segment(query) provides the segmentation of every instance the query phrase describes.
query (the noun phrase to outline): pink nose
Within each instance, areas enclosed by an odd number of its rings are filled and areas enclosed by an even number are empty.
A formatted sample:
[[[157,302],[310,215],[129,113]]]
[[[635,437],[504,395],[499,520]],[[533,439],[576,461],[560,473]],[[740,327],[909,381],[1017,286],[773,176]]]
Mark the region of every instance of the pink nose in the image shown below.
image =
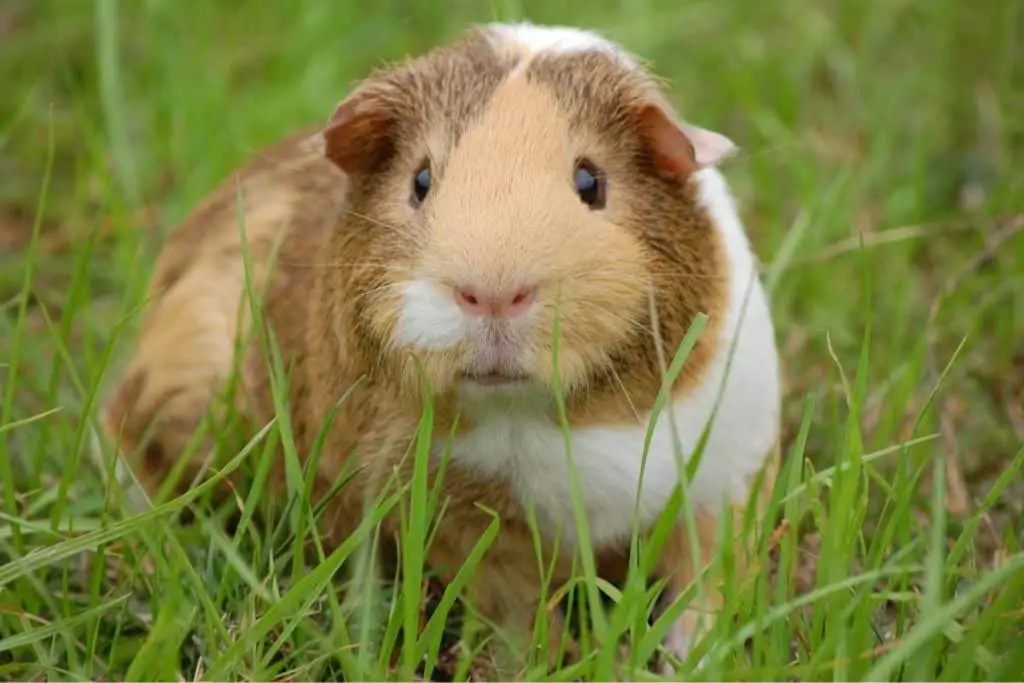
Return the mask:
[[[537,288],[533,286],[524,287],[496,295],[485,294],[481,291],[468,286],[455,288],[455,299],[464,312],[470,315],[506,318],[515,317],[522,314],[532,305],[536,298]]]

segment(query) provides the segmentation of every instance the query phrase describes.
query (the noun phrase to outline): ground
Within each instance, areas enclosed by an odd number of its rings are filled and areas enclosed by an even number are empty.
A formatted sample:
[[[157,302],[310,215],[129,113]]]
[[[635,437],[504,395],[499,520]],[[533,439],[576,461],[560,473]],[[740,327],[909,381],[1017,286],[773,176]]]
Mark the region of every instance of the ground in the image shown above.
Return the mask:
[[[309,679],[424,676],[421,654],[433,656],[433,677],[482,676],[468,643],[438,619],[412,639],[400,637],[403,625],[416,626],[421,602],[448,611],[442,587],[404,583],[373,650],[355,646],[343,624],[345,586],[331,580],[342,554],[309,565],[292,549],[314,544],[287,522],[273,532],[247,523],[233,536],[210,506],[182,498],[137,517],[110,499],[86,454],[91,441],[87,420],[129,346],[136,307],[159,240],[233,165],[295,127],[322,121],[355,80],[377,64],[429,48],[475,21],[516,17],[599,28],[651,62],[687,119],[727,133],[742,149],[726,168],[764,268],[786,363],[786,468],[774,533],[764,542],[773,567],[737,594],[731,612],[706,639],[709,667],[688,678],[1018,680],[1024,670],[1024,554],[1024,117],[1024,5],[1016,0],[818,1],[475,2],[277,3],[6,0],[0,6],[0,501],[0,679]],[[560,680],[608,678],[612,659],[585,648],[583,662],[551,674]],[[625,624],[634,640],[618,663],[638,666],[656,642],[644,623]],[[617,676],[648,676],[634,667]],[[243,491],[237,505],[252,513]],[[637,597],[624,590],[620,607]]]

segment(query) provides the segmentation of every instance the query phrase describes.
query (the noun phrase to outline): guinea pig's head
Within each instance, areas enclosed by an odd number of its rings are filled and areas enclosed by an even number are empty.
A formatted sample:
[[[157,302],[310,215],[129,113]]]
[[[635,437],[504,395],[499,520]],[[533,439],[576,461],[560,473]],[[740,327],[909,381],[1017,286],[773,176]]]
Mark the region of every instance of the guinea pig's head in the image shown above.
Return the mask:
[[[528,387],[551,387],[556,376],[566,393],[580,395],[604,386],[659,386],[658,337],[669,357],[699,311],[714,316],[727,285],[725,251],[691,181],[694,173],[732,151],[726,137],[682,122],[662,95],[655,80],[630,55],[596,35],[576,30],[489,24],[420,57],[378,71],[359,84],[336,109],[321,135],[322,153],[350,178],[349,199],[331,237],[331,260],[346,265],[336,309],[338,330],[372,360],[371,365],[392,378],[409,378],[422,368],[434,391],[508,392]]]

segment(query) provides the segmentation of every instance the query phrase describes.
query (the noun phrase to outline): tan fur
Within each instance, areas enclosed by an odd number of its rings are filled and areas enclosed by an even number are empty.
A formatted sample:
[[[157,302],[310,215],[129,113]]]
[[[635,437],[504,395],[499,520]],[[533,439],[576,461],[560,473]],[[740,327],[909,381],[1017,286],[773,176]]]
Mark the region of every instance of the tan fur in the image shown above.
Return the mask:
[[[154,489],[177,459],[237,364],[235,343],[252,337],[249,304],[243,301],[245,274],[238,207],[243,207],[245,232],[252,263],[251,276],[257,293],[261,292],[267,277],[267,259],[282,230],[304,217],[298,215],[315,200],[326,207],[340,198],[345,178],[303,142],[310,133],[298,133],[262,153],[227,179],[173,232],[160,252],[146,295],[148,300],[133,354],[103,414],[106,430],[125,452],[138,457],[132,462],[139,476]],[[206,455],[214,443],[209,438],[194,450],[197,460]],[[196,468],[189,467],[180,481],[184,487]],[[255,387],[255,383],[242,381],[241,390]],[[320,222],[309,216],[312,226]]]
[[[246,211],[245,230],[266,317],[292,375],[289,391],[290,418],[299,453],[306,458],[321,424],[335,403],[351,390],[329,431],[314,494],[321,497],[338,477],[356,467],[354,478],[330,503],[323,527],[329,541],[337,544],[355,529],[370,498],[394,475],[406,481],[411,473],[410,450],[422,406],[420,367],[435,395],[435,434],[447,434],[458,416],[454,388],[464,349],[409,355],[390,346],[400,306],[393,284],[423,273],[453,286],[466,277],[485,287],[538,284],[541,317],[531,334],[526,366],[537,379],[551,380],[550,353],[554,311],[560,305],[563,335],[559,377],[567,390],[572,425],[631,423],[654,403],[662,373],[650,326],[648,291],[653,291],[658,311],[658,334],[670,356],[698,311],[712,319],[675,389],[679,395],[697,383],[718,342],[721,309],[729,291],[724,246],[697,205],[693,188],[647,160],[651,139],[636,125],[635,108],[655,100],[652,80],[600,54],[540,56],[508,79],[520,55],[515,49],[494,51],[481,32],[373,75],[357,88],[324,129],[323,156],[303,144],[309,133],[296,134],[242,167],[193,212],[160,252],[150,291],[152,301],[123,379],[105,410],[105,427],[124,450],[149,490],[155,490],[236,366],[241,370],[243,393],[235,406],[254,427],[273,417],[268,370],[251,338],[251,318],[242,299],[244,283],[235,193],[240,182]],[[491,520],[481,504],[497,513],[502,528],[469,590],[476,605],[488,617],[522,630],[542,596],[534,545],[521,504],[508,486],[451,466],[444,477],[445,513],[427,562],[452,576]],[[576,154],[590,156],[615,179],[603,217],[589,213],[575,198],[571,173]],[[425,216],[407,203],[411,177],[425,156],[433,163],[437,191]],[[624,548],[598,548],[603,574],[621,575]],[[664,563],[668,567],[687,567],[685,539],[675,533]],[[568,577],[569,557],[560,557],[555,583]],[[386,535],[398,535],[398,517],[384,519]],[[146,428],[156,430],[148,448],[141,447]],[[283,482],[283,462],[279,458],[273,482]],[[710,554],[713,543],[701,535],[702,554]],[[243,340],[240,364],[233,354],[238,339]],[[208,438],[197,458],[217,445]],[[463,431],[473,422],[459,418]]]
[[[645,256],[640,241],[611,222],[588,213],[575,198],[570,182],[574,157],[562,142],[572,138],[564,117],[558,116],[554,100],[545,90],[516,75],[496,89],[489,108],[460,141],[458,154],[445,165],[432,212],[445,221],[420,257],[420,271],[442,283],[471,282],[486,292],[532,285],[540,286],[538,319],[531,330],[526,370],[540,377],[551,377],[551,342],[556,311],[564,320],[560,375],[569,392],[585,384],[594,366],[606,364],[608,342],[627,337],[646,304],[640,274],[645,272]],[[439,391],[454,381],[448,352],[441,354],[429,379]],[[503,159],[501,174],[489,168],[494,158]],[[396,311],[397,302],[380,308],[382,315]],[[615,194],[608,202],[625,204],[626,198]],[[474,188],[471,193],[446,188]],[[593,140],[581,148],[595,148]]]

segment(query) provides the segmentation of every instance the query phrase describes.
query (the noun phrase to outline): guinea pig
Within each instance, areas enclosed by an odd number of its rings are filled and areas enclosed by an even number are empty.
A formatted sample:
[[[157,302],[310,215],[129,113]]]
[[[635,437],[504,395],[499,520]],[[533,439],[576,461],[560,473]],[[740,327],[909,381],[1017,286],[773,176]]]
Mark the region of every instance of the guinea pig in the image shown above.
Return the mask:
[[[682,119],[657,79],[631,52],[590,30],[522,24],[483,24],[420,56],[381,67],[356,85],[321,126],[297,132],[251,159],[211,194],[166,241],[158,256],[146,310],[132,356],[102,415],[105,431],[150,493],[162,483],[233,376],[241,377],[236,408],[257,427],[275,416],[270,367],[254,335],[250,290],[288,370],[287,415],[299,458],[307,459],[321,437],[315,494],[323,496],[340,476],[352,477],[326,504],[324,536],[335,544],[352,534],[364,517],[367,495],[413,474],[412,450],[426,400],[433,408],[431,482],[445,461],[441,493],[444,509],[425,559],[444,576],[453,577],[496,514],[501,527],[466,590],[473,605],[494,622],[524,632],[531,628],[543,583],[534,546],[534,527],[555,564],[555,582],[567,579],[578,546],[569,445],[599,575],[617,575],[635,527],[648,533],[685,476],[680,467],[704,438],[702,459],[687,490],[694,506],[701,559],[738,537],[721,538],[720,520],[731,507],[737,531],[749,509],[762,516],[779,464],[781,374],[770,307],[739,212],[719,166],[736,148],[728,137]],[[682,515],[668,535],[654,578],[667,579],[667,597],[678,596],[697,576]],[[700,614],[720,606],[721,592],[712,581],[670,630],[664,646],[678,658],[688,656]],[[697,319],[707,320],[676,380],[664,388],[667,364]],[[184,467],[193,474],[215,441],[208,436]],[[381,521],[385,533],[397,535],[401,521],[396,510]],[[662,394],[667,399],[646,443],[652,414]],[[284,482],[284,459],[279,457],[273,482]]]

